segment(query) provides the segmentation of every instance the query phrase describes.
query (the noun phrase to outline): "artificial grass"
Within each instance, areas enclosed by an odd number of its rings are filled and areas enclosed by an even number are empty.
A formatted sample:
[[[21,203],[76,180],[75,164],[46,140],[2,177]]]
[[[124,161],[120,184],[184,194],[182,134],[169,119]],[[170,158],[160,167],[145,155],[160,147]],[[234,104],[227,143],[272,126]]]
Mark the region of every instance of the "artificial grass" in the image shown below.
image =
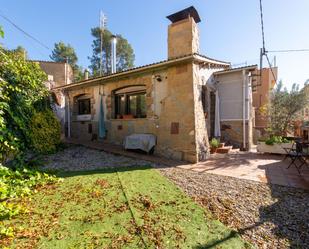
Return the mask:
[[[78,172],[62,174],[64,181],[54,186],[49,186],[42,189],[28,201],[30,213],[8,222],[16,228],[16,235],[10,242],[12,248],[151,248],[246,248],[250,246],[235,233],[227,228],[218,221],[212,220],[211,216],[189,198],[180,190],[155,170],[148,167],[137,167],[133,168],[112,169],[104,171]]]

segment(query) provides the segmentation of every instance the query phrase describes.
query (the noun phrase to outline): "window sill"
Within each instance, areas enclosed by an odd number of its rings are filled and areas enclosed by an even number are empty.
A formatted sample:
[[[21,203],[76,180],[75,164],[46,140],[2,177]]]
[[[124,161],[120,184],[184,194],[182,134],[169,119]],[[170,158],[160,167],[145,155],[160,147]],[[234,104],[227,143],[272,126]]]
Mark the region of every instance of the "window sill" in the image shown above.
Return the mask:
[[[113,118],[115,119],[110,119],[110,121],[131,121],[140,120],[144,120],[149,119],[147,117],[145,118],[131,118],[121,119],[117,119]]]
[[[91,118],[91,114],[88,114],[84,115],[77,115],[76,117],[76,121],[91,121],[92,117]]]

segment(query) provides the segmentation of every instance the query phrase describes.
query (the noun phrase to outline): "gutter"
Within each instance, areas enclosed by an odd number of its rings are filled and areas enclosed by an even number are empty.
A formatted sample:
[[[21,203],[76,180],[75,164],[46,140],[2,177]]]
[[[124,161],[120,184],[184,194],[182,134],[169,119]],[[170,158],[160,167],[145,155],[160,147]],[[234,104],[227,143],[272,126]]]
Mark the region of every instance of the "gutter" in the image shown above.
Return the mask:
[[[195,58],[191,55],[184,57],[167,61],[157,64],[150,65],[146,67],[142,67],[129,70],[101,77],[99,77],[80,82],[80,83],[71,84],[64,86],[56,87],[51,90],[63,90],[91,84],[92,83],[96,83],[99,81],[103,81],[105,84],[107,80],[108,81],[113,80],[120,77],[127,77],[129,73],[130,75],[150,70],[156,68],[160,68],[186,61],[191,60]]]
[[[182,62],[191,61],[203,62],[206,63],[220,65],[225,67],[229,67],[231,63],[221,62],[196,54],[192,54],[186,56],[169,60],[159,63],[151,64],[148,66],[134,68],[129,70],[105,76],[82,81],[78,83],[75,83],[63,86],[56,87],[50,90],[63,90],[82,86],[87,85],[87,86],[94,83],[98,83],[98,81],[102,81],[99,83],[105,83],[111,80],[118,79],[116,78],[126,77],[129,75],[145,72],[152,69],[157,69],[180,63]]]
[[[231,63],[224,62],[222,61],[214,60],[210,58],[197,54],[193,54],[194,61],[195,60],[201,62],[211,63],[214,64],[223,66],[227,66],[230,67],[231,65]]]
[[[214,72],[215,75],[219,75],[223,74],[232,73],[245,70],[253,71],[257,69],[257,65],[254,65],[245,67],[238,68],[234,68],[221,71]]]

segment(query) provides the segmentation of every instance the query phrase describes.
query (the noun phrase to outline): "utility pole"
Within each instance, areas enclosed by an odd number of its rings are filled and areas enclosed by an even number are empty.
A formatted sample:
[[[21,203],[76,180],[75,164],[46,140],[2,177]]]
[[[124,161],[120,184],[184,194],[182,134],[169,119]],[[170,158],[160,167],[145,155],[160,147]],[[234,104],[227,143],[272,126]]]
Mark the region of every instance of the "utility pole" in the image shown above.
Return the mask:
[[[103,72],[103,64],[102,66],[103,62],[103,34],[107,25],[107,18],[101,10],[100,15],[100,76],[102,76]]]

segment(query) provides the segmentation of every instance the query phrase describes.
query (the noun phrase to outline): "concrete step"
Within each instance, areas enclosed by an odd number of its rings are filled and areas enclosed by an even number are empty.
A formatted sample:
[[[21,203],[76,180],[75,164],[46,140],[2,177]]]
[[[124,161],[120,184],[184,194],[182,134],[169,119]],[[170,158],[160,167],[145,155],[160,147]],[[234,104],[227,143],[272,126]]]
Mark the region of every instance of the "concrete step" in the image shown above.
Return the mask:
[[[217,148],[216,153],[222,154],[226,154],[230,152],[231,149],[232,151],[232,146],[225,146],[221,148]]]
[[[238,148],[235,149],[235,148],[232,149],[228,152],[231,154],[235,153],[235,154],[240,152],[240,149]]]
[[[218,148],[222,148],[225,147],[225,143],[220,143]]]

